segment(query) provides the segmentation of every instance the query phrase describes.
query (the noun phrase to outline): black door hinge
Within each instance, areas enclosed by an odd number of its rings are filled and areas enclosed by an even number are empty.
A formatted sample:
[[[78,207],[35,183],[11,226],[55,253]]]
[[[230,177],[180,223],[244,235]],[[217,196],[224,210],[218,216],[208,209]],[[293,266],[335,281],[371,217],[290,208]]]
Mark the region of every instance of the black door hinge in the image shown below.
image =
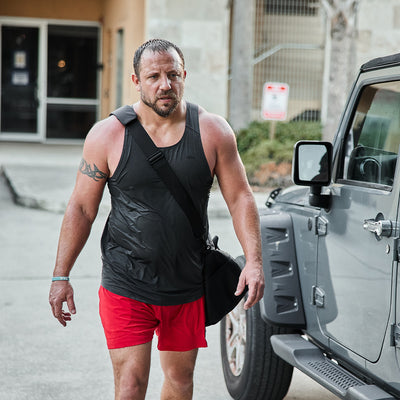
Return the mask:
[[[315,219],[315,234],[319,236],[326,236],[327,234],[327,230],[328,222],[324,217],[320,216],[316,216]]]
[[[396,324],[392,324],[391,327],[391,346],[394,347],[400,347],[400,323]]]
[[[313,305],[317,306],[315,307],[323,308],[325,305],[325,293],[322,289],[317,286],[313,286],[312,289],[312,297]]]
[[[400,241],[398,237],[395,237],[393,241],[393,261],[399,262],[400,260]]]

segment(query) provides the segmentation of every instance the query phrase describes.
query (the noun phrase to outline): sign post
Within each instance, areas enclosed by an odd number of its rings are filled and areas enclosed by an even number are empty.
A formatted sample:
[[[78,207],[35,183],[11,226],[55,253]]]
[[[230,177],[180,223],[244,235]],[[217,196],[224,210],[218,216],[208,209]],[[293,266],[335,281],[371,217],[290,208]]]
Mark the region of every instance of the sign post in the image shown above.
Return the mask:
[[[289,85],[285,83],[273,82],[266,82],[263,89],[262,108],[262,118],[271,121],[270,132],[270,139],[274,139],[275,135],[276,121],[284,121],[287,116],[287,109],[289,94]]]

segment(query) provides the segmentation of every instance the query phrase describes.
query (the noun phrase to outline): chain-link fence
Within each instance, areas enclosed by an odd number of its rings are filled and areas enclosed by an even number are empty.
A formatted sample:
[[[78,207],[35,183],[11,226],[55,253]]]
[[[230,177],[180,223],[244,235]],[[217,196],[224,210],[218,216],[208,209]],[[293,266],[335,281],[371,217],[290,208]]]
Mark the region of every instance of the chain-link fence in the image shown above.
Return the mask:
[[[319,0],[255,0],[253,79],[252,119],[261,119],[262,97],[264,82],[283,82],[289,85],[289,98],[287,120],[297,119],[304,120],[320,120],[324,58],[324,53],[325,23]]]

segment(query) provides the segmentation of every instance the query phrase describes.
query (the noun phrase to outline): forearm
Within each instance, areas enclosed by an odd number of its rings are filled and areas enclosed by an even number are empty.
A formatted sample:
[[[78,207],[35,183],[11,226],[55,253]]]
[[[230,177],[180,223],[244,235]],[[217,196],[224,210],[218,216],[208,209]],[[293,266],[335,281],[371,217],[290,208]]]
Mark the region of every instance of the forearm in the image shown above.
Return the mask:
[[[232,206],[230,209],[235,232],[240,243],[247,261],[261,263],[262,261],[261,245],[260,226],[258,210],[252,194],[251,192],[241,195]]]
[[[77,258],[84,246],[90,234],[93,219],[87,217],[80,207],[72,204],[69,204],[65,213],[60,233],[55,267],[54,269],[53,276],[69,276],[71,270]]]
[[[251,192],[245,192],[237,198],[232,207],[231,212],[235,231],[243,250],[246,260],[246,264],[239,279],[237,289],[235,294],[240,295],[247,284],[249,290],[247,299],[244,305],[245,310],[250,308],[262,298],[264,291],[264,277],[262,263],[261,241],[259,217],[257,208]]]

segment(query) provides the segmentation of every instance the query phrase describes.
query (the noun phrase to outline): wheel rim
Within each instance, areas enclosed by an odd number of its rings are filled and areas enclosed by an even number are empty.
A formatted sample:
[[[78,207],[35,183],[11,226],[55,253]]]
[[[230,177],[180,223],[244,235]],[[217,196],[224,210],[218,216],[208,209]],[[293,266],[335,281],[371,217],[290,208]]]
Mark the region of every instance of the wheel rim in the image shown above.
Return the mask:
[[[246,340],[246,312],[244,309],[244,298],[235,309],[230,312],[226,317],[226,325],[225,334],[227,358],[230,370],[234,376],[239,376],[242,372],[245,360]]]

